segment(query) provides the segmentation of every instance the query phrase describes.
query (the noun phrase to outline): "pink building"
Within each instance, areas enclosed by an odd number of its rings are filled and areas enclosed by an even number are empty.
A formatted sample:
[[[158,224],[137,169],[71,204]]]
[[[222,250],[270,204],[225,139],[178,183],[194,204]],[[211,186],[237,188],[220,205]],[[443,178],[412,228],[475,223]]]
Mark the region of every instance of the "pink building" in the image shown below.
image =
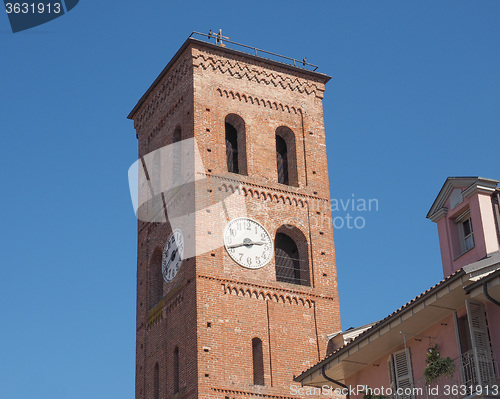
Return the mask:
[[[302,387],[302,396],[323,393],[346,393],[349,398],[363,398],[367,387],[371,388],[373,396],[410,399],[425,398],[487,398],[500,397],[500,255],[500,217],[499,206],[500,194],[499,181],[477,177],[450,177],[446,181],[427,215],[438,227],[444,279],[382,320],[360,328],[332,334],[330,342],[331,353],[323,360],[298,376],[296,380]]]

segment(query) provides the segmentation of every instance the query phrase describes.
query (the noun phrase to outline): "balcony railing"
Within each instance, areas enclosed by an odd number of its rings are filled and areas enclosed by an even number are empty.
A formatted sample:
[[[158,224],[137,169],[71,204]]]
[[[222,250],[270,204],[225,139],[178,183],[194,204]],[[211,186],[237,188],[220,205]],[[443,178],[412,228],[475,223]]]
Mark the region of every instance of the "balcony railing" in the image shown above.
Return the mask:
[[[472,395],[479,398],[485,395],[498,396],[500,393],[499,363],[495,361],[492,352],[473,349],[454,359],[455,369],[453,375],[443,375],[428,385],[424,378],[418,379],[414,383],[413,395],[405,395],[399,397],[401,398],[428,399],[460,399]]]

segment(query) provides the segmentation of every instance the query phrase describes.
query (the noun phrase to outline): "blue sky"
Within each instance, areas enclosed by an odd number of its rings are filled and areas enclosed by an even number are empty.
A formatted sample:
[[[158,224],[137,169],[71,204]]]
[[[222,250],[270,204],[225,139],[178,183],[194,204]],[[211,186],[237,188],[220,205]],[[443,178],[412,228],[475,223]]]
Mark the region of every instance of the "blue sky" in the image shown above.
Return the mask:
[[[68,14],[42,26],[12,35],[5,12],[0,13],[0,92],[2,148],[0,217],[2,221],[0,296],[0,391],[3,398],[134,398],[136,224],[128,192],[127,169],[136,160],[137,146],[132,122],[125,117],[193,29],[202,32],[221,28],[232,40],[318,64],[321,71],[334,77],[327,86],[324,106],[331,191],[334,199],[362,198],[378,200],[378,211],[351,213],[365,218],[365,229],[336,229],[335,240],[343,327],[357,326],[382,318],[442,278],[437,229],[425,216],[447,176],[477,175],[499,179],[500,77],[500,1],[492,0],[399,1],[394,0],[206,2],[83,0]]]

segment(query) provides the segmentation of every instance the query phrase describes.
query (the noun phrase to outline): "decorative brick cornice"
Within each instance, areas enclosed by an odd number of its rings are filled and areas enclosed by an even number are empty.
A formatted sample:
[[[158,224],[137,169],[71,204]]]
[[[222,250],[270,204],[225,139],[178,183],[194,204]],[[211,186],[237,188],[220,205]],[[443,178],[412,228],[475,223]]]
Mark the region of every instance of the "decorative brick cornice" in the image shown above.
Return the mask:
[[[316,209],[321,209],[330,208],[328,199],[297,193],[290,191],[277,189],[270,187],[242,181],[223,176],[205,173],[197,172],[198,175],[225,181],[218,188],[219,191],[234,193],[265,201],[284,204],[301,208],[304,208],[311,204],[313,209],[315,201],[322,204]],[[158,222],[152,222],[148,223],[144,222],[143,226],[138,231],[139,235],[145,230],[148,235],[152,234],[155,229],[164,223]],[[174,201],[184,201],[185,197],[178,197]],[[175,205],[177,203],[171,203]]]
[[[335,298],[325,296],[311,293],[306,291],[296,290],[278,287],[269,286],[246,282],[239,282],[232,280],[203,275],[199,274],[198,277],[199,278],[220,282],[223,288],[225,294],[232,294],[251,297],[260,299],[280,301],[305,305],[312,306],[316,303],[313,298],[329,300],[335,300]],[[289,302],[287,298],[291,298]],[[281,299],[283,296],[283,301]]]
[[[202,175],[225,181],[229,183],[220,187],[229,191],[236,192],[241,195],[250,196],[253,198],[271,201],[278,203],[280,202],[301,207],[307,206],[310,200],[325,202],[329,203],[329,200],[327,199],[280,189],[270,187],[256,184],[219,175],[199,173]]]
[[[231,389],[217,388],[212,387],[211,389],[215,392],[222,393],[226,395],[237,395],[233,397],[226,396],[227,398],[234,399],[239,399],[243,397],[250,398],[257,398],[280,399],[296,399],[296,397],[278,395],[262,393],[258,393],[254,392],[238,390]]]
[[[160,107],[170,95],[173,90],[184,77],[189,73],[190,69],[189,57],[185,56],[179,60],[177,64],[168,74],[163,80],[161,84],[158,84],[154,90],[150,95],[148,101],[141,108],[134,119],[134,124],[137,131],[160,109]]]
[[[176,307],[183,301],[184,297],[182,289],[184,287],[175,287],[153,308],[148,312],[147,317],[146,324],[146,328],[149,329],[156,324],[160,322]]]
[[[193,56],[193,63],[194,67],[199,67],[205,70],[210,70],[224,74],[228,74],[237,79],[244,79],[275,87],[280,87],[287,90],[295,91],[309,95],[314,95],[322,99],[324,90],[315,83],[293,76],[286,76],[279,72],[233,59],[229,59],[207,51],[197,51]]]
[[[236,192],[242,195],[257,199],[278,203],[286,204],[291,205],[302,208],[307,205],[307,200],[298,199],[288,195],[282,195],[272,194],[271,192],[259,191],[260,190],[244,187],[234,186],[231,184],[222,183],[222,185],[217,189],[220,191],[229,192],[233,193]]]
[[[225,295],[233,295],[252,298],[261,300],[272,301],[278,303],[301,305],[310,308],[314,306],[314,300],[306,299],[302,297],[288,294],[283,294],[274,292],[271,290],[252,288],[247,285],[228,283],[223,283],[222,285]]]
[[[243,93],[235,92],[231,90],[226,90],[218,87],[216,91],[220,97],[221,97],[239,101],[274,110],[285,112],[292,114],[297,114],[302,115],[302,109],[299,107],[292,106],[275,101],[267,99],[260,98],[250,95]]]
[[[168,118],[174,115],[174,114],[178,109],[184,102],[184,98],[182,95],[169,110],[165,113],[161,119],[153,129],[151,129],[151,130],[147,136],[148,141],[149,140],[157,134],[163,127],[164,126],[167,119]]]

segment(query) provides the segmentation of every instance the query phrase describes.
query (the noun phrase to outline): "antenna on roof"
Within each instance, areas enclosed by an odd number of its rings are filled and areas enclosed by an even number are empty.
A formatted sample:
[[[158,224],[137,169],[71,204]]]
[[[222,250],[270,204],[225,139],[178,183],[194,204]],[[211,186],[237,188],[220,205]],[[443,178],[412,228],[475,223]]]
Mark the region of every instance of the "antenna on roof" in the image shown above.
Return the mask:
[[[220,46],[225,47],[225,45],[222,40],[222,39],[226,39],[229,40],[229,37],[225,36],[222,35],[222,29],[219,29],[219,32],[216,34],[212,32],[212,30],[209,31],[208,37],[209,39],[215,36],[216,44]]]
[[[261,53],[269,55],[273,58],[269,58],[272,60],[274,57],[278,57],[278,62],[287,62],[291,64],[295,67],[299,67],[302,63],[303,68],[315,71],[319,68],[317,67],[319,66],[308,63],[306,56],[301,60],[299,60],[274,53],[243,44],[239,43],[229,40],[229,37],[222,35],[222,31],[220,28],[218,33],[216,33],[211,30],[206,34],[194,31],[191,33],[190,38],[194,35],[198,35],[206,37],[209,39],[215,39],[215,44],[222,47],[226,47],[225,43],[223,43],[223,39],[228,43],[244,48],[247,52],[253,54],[253,55],[262,57]]]

